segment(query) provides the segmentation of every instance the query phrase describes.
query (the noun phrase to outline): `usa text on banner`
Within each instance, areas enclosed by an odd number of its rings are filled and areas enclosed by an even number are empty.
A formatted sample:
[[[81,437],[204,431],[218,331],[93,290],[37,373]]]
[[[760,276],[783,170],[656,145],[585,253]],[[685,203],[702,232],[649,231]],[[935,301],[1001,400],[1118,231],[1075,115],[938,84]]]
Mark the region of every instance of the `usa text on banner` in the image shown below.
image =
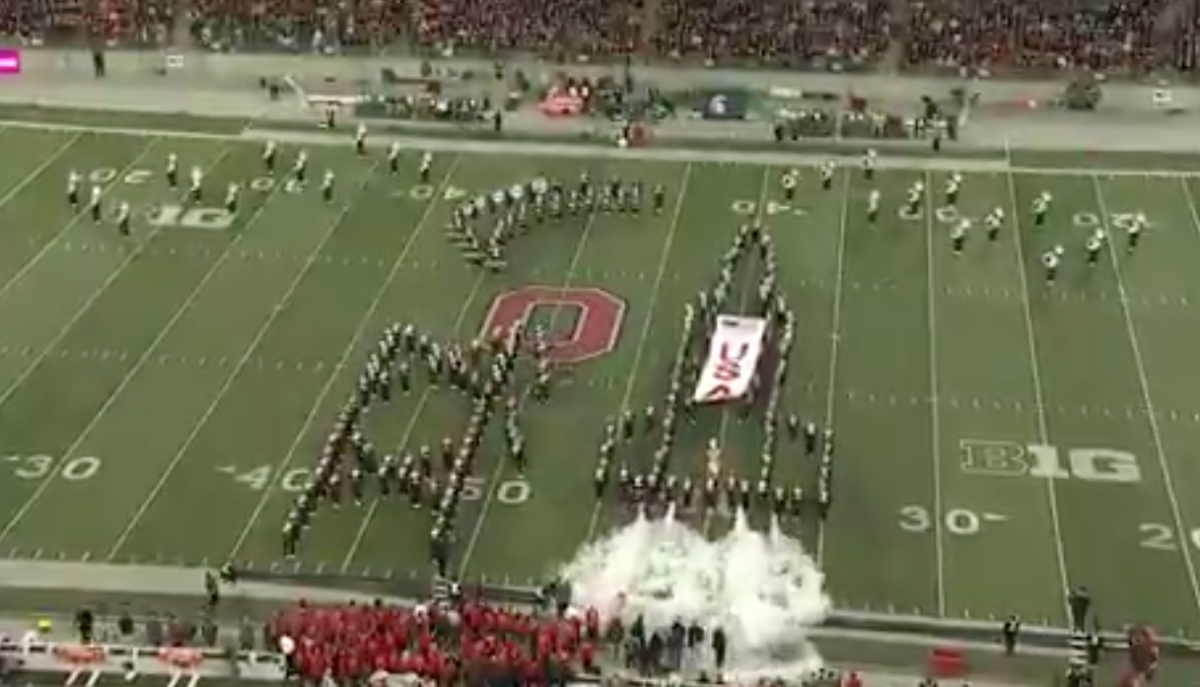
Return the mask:
[[[733,400],[744,396],[748,391],[762,352],[763,340],[766,329],[766,320],[761,318],[726,315],[717,317],[716,327],[710,340],[707,357],[695,389],[694,400],[700,403],[715,403]]]

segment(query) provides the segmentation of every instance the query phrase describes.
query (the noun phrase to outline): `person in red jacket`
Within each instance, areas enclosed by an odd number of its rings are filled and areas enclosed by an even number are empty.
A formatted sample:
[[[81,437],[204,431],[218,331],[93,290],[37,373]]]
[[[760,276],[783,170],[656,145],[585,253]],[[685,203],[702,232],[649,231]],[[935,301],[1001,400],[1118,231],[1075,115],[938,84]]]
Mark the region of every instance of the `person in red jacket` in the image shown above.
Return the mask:
[[[600,620],[598,611],[593,607],[588,607],[585,613],[585,622],[588,639],[594,642],[600,640]]]
[[[595,658],[595,648],[593,643],[589,641],[584,641],[579,648],[579,655],[581,668],[584,673],[592,674],[597,673],[594,660]]]

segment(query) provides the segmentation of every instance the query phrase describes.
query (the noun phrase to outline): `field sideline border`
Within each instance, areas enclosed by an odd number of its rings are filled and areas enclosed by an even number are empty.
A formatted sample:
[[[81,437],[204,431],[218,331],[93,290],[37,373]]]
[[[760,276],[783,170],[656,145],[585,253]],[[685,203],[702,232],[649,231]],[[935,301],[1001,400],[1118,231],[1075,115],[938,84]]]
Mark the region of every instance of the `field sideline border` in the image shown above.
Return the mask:
[[[628,149],[578,142],[483,141],[428,136],[398,136],[376,131],[367,145],[374,148],[384,148],[395,141],[407,147],[440,152],[483,154],[513,154],[554,157],[636,159],[684,163],[754,164],[770,166],[794,166],[798,164],[816,164],[836,156],[831,154],[728,150],[688,148],[685,142],[679,148],[667,141],[669,147]],[[1173,179],[1200,178],[1200,171],[1161,169],[1014,166],[1007,160],[955,157],[951,156],[936,158],[884,154],[880,155],[876,168],[927,171],[957,171],[971,173],[1000,173],[1057,176],[1143,177]],[[269,140],[292,145],[349,145],[348,133],[302,132],[249,127],[238,134],[226,134],[180,130],[121,127],[102,127],[0,119],[0,130],[19,129],[218,141],[265,142]],[[864,148],[870,145],[870,140],[863,140]]]

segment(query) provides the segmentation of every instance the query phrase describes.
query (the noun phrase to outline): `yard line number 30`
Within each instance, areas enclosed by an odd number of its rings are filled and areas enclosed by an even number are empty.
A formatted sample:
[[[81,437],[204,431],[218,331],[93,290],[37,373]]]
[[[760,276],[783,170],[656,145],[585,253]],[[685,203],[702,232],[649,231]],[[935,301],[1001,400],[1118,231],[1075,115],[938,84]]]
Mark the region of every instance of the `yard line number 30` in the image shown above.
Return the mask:
[[[0,455],[0,465],[12,465],[12,475],[19,479],[28,481],[52,479],[60,479],[71,482],[81,482],[90,480],[98,474],[103,464],[100,458],[93,456],[78,456],[64,460],[47,454],[32,454],[28,455]]]
[[[981,516],[973,511],[964,509],[951,509],[944,514],[944,528],[952,534],[960,536],[972,536],[979,533],[981,525]],[[910,505],[899,509],[899,525],[902,530],[912,533],[922,533],[929,532],[934,526],[934,515],[924,506]]]

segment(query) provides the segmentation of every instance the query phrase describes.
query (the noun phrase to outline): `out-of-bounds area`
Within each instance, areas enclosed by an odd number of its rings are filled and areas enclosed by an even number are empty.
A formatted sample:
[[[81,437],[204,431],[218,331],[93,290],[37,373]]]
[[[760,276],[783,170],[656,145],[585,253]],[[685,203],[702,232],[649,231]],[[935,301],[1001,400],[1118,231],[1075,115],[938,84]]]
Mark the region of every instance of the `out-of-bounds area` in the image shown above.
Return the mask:
[[[662,398],[685,304],[707,285],[738,226],[760,216],[779,250],[781,285],[799,318],[785,410],[836,429],[834,504],[828,522],[794,526],[826,571],[829,591],[840,607],[978,619],[1008,615],[1064,624],[1066,584],[1087,585],[1106,624],[1148,620],[1167,633],[1200,634],[1200,365],[1200,225],[1195,178],[1078,170],[965,173],[957,208],[943,205],[942,187],[952,171],[882,170],[869,182],[854,161],[840,168],[830,191],[804,166],[796,199],[784,201],[779,167],[638,160],[438,153],[427,184],[416,173],[420,150],[405,150],[399,175],[389,174],[378,150],[359,158],[350,144],[309,147],[311,177],[336,172],[336,198],[325,203],[315,183],[295,192],[263,171],[259,142],[0,128],[0,510],[0,555],[17,558],[209,564],[233,560],[266,568],[281,561],[281,525],[369,351],[391,322],[410,323],[441,338],[470,339],[511,309],[503,296],[518,291],[549,330],[567,337],[604,329],[587,359],[557,372],[550,401],[524,410],[530,467],[523,476],[503,460],[500,439],[489,439],[459,517],[455,564],[468,576],[538,580],[626,515],[593,497],[592,476],[604,422],[625,406],[636,412]],[[667,188],[664,212],[584,214],[533,228],[512,244],[508,269],[496,275],[470,266],[444,233],[449,213],[466,198],[542,175],[572,181],[584,172]],[[428,572],[429,512],[371,492],[362,507],[322,508],[293,565],[307,571],[359,574]],[[386,453],[434,446],[463,426],[462,400],[416,373],[412,391],[371,412],[372,439]],[[126,201],[136,210],[130,238],[65,202],[71,171],[103,189],[106,213]],[[173,152],[185,174],[194,165],[207,170],[206,196],[197,205],[167,186],[163,169]],[[760,456],[732,412],[726,462],[754,476]],[[783,441],[778,473],[799,483],[814,472],[800,445]],[[920,178],[928,188],[925,212],[904,216],[904,191]],[[975,220],[961,257],[951,253],[950,228],[963,217]],[[1065,250],[1056,284],[1046,283],[1042,255],[1058,244]],[[1086,265],[1084,243],[1097,230],[1111,238],[1096,266]],[[1047,223],[1035,228],[1029,206],[1042,191],[1054,196]],[[1125,229],[1142,212],[1149,222],[1138,250],[1127,252]],[[981,218],[997,207],[1007,216],[997,241],[986,240]],[[235,214],[223,209],[224,188],[232,181],[246,188]],[[616,306],[609,320],[576,306],[599,298]],[[880,220],[869,223],[866,200],[874,187],[883,194]],[[281,145],[281,171],[299,151]]]

